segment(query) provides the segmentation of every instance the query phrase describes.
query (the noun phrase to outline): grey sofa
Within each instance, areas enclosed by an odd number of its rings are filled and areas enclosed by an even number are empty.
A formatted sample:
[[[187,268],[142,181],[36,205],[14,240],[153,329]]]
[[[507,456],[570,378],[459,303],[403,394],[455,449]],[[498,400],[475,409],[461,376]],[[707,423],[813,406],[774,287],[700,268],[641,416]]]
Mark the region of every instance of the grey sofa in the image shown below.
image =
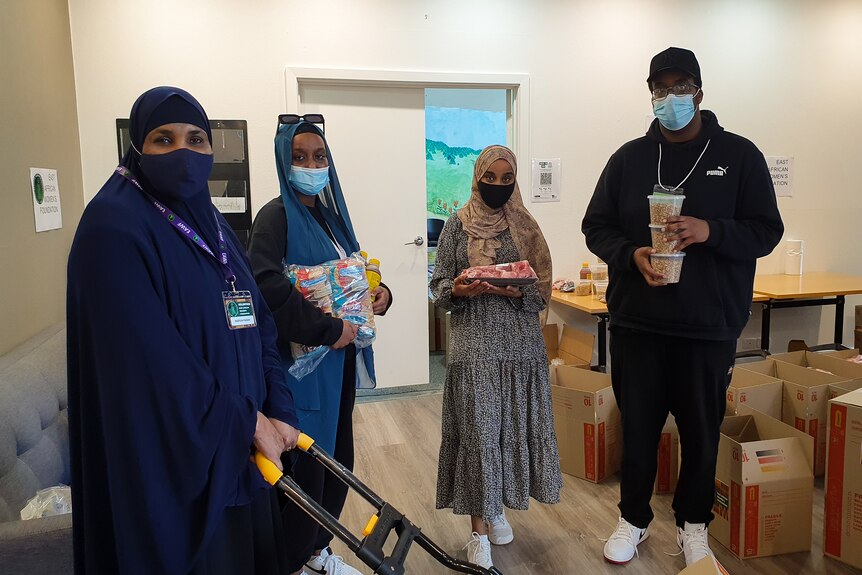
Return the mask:
[[[66,332],[63,325],[57,325],[44,331],[0,358],[0,572],[4,575],[24,574],[28,575],[72,573],[72,554],[71,515],[20,521],[20,511],[39,489],[70,482],[67,406],[66,367]]]

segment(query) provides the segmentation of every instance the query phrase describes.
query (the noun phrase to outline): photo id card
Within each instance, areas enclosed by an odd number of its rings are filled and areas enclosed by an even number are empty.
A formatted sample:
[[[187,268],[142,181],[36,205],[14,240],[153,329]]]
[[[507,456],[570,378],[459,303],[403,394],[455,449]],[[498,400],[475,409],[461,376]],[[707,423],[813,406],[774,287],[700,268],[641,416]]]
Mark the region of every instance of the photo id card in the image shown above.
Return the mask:
[[[222,292],[223,300],[227,322],[230,329],[241,329],[255,327],[257,326],[254,310],[252,298],[250,291],[227,291]]]

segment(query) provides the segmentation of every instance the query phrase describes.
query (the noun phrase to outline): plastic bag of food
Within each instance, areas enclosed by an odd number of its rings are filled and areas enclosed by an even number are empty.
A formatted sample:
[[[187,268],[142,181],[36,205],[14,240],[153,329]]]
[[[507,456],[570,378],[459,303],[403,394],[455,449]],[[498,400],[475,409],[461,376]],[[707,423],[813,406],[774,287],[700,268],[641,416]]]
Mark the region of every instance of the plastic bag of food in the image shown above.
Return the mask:
[[[376,338],[376,331],[370,290],[366,272],[366,263],[360,254],[356,253],[345,259],[328,262],[324,265],[327,270],[332,292],[332,306],[334,316],[354,324],[359,328],[354,344],[358,350],[370,346]]]
[[[62,485],[39,490],[34,497],[30,499],[20,513],[21,519],[26,520],[34,519],[65,514],[72,512],[72,499],[70,487]]]
[[[305,299],[327,314],[332,315],[333,311],[332,288],[330,284],[327,269],[323,266],[306,266],[290,265],[285,270],[285,274]],[[288,370],[291,376],[299,380],[313,371],[329,351],[329,346],[309,346],[297,343],[291,342],[290,347],[294,362]]]

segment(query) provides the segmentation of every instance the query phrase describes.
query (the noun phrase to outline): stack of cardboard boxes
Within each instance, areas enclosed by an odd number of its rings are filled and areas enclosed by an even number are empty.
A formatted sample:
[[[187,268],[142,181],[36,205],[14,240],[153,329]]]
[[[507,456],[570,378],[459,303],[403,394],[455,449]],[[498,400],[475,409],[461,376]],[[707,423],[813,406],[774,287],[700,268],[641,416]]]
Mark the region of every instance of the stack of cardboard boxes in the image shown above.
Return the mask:
[[[719,443],[714,516],[709,533],[740,559],[811,550],[814,477],[826,473],[826,506],[824,524],[824,553],[862,569],[862,366],[844,360],[859,354],[858,350],[821,353],[806,351],[775,355],[761,361],[736,366],[727,393],[728,408]],[[567,326],[548,325],[544,330],[549,359],[558,358],[564,365],[551,366],[551,391],[562,472],[598,483],[618,472],[622,447],[621,423],[609,375],[589,370],[593,347],[593,336]],[[673,416],[668,417],[659,445],[655,493],[674,493],[678,476],[680,441]],[[693,575],[726,573],[718,563],[707,561],[683,571]]]

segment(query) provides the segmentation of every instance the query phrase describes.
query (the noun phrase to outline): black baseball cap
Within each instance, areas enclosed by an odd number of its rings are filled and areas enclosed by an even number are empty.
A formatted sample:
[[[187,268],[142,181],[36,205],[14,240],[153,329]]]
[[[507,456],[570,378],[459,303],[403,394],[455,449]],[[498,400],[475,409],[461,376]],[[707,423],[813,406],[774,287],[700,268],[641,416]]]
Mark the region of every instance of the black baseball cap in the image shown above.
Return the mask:
[[[694,77],[699,86],[702,83],[700,69],[699,65],[694,53],[690,50],[676,47],[670,47],[654,56],[651,61],[647,82],[650,83],[655,75],[663,71],[671,69],[680,70]]]

